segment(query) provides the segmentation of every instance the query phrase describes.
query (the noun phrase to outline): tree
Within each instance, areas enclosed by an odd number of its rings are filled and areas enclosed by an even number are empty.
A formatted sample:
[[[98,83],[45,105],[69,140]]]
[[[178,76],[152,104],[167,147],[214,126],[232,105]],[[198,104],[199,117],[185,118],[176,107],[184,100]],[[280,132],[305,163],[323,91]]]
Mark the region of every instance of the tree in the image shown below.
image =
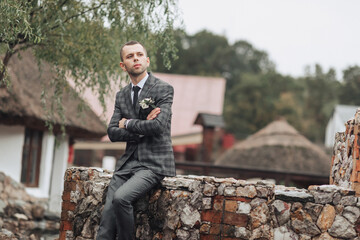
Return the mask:
[[[303,82],[305,86],[304,97],[304,103],[303,130],[304,134],[311,140],[317,142],[322,142],[324,141],[326,125],[330,117],[335,105],[339,102],[339,96],[340,82],[336,78],[336,74],[335,70],[330,68],[326,73],[320,65],[316,64],[312,73],[309,67],[305,77],[298,79]]]
[[[160,48],[164,63],[168,68],[171,62],[176,56],[176,51],[173,30],[176,17],[175,13],[176,5],[173,0],[135,0],[131,1],[121,0],[29,0],[25,1],[15,0],[1,0],[0,5],[0,52],[3,56],[0,62],[0,87],[11,84],[11,80],[7,76],[7,65],[14,54],[27,49],[32,49],[39,62],[40,67],[42,59],[51,64],[58,77],[52,81],[52,86],[56,89],[54,99],[58,102],[57,107],[61,111],[61,96],[68,86],[66,76],[70,76],[75,81],[77,91],[81,91],[85,88],[91,88],[97,91],[100,101],[104,104],[104,96],[110,88],[111,79],[119,79],[120,70],[119,65],[119,49],[121,44],[129,40],[137,39],[147,46],[149,56],[153,56]]]
[[[335,71],[331,69],[325,73],[320,65],[316,65],[314,71],[308,70],[305,76],[297,79],[290,76],[285,76],[276,72],[275,65],[270,59],[266,52],[255,48],[252,44],[246,41],[240,40],[230,44],[226,37],[203,30],[193,35],[189,35],[180,30],[175,32],[176,46],[179,50],[178,54],[179,58],[173,65],[172,69],[168,70],[164,68],[158,69],[161,71],[182,74],[188,74],[212,76],[222,76],[226,78],[226,87],[224,109],[224,116],[228,131],[235,134],[240,139],[244,138],[262,128],[267,124],[279,117],[284,117],[292,125],[310,139],[321,143],[324,138],[325,127],[334,106],[339,100],[339,94],[340,85],[335,76]],[[345,84],[342,97],[344,103],[360,104],[360,93],[356,93],[360,86],[360,68],[356,66],[346,70],[344,74]]]
[[[248,135],[252,134],[262,128],[269,123],[279,117],[285,117],[289,122],[295,126],[299,126],[299,119],[301,112],[301,108],[299,105],[300,100],[296,93],[300,92],[302,88],[293,78],[272,72],[266,73],[246,73],[242,74],[241,79],[235,83],[233,87],[227,90],[224,107],[224,115],[228,131],[233,133],[240,139],[246,138]]]
[[[230,45],[226,37],[203,30],[191,36],[186,34],[184,31],[178,30],[175,35],[176,41],[176,46],[179,50],[178,54],[179,58],[173,65],[171,69],[159,68],[160,71],[173,73],[212,76],[222,76],[226,78],[226,87],[224,111],[224,115],[228,131],[234,133],[240,138],[244,137],[258,129],[273,119],[276,114],[273,112],[274,104],[269,100],[274,100],[272,91],[280,88],[270,84],[273,78],[268,81],[263,75],[269,73],[271,77],[271,72],[275,77],[275,66],[269,59],[267,53],[257,49],[247,42],[242,40]]]
[[[356,66],[351,66],[344,70],[343,73],[343,83],[341,89],[340,98],[340,102],[343,104],[360,105],[360,67],[355,65]]]
[[[230,81],[241,73],[247,72],[256,73],[264,72],[274,70],[274,65],[268,58],[267,53],[256,49],[249,43],[245,41],[238,41],[233,44],[229,44],[227,38],[223,36],[215,34],[206,30],[201,31],[193,35],[187,35],[184,31],[178,30],[175,35],[176,43],[176,47],[179,49],[178,54],[179,58],[173,64],[171,69],[160,68],[157,70],[164,72],[183,74],[188,74],[208,76],[224,76]],[[157,60],[161,60],[160,56]]]
[[[214,34],[205,30],[199,32],[192,36],[187,35],[184,31],[178,30],[176,33],[176,45],[179,50],[178,55],[179,56],[178,60],[174,62],[171,69],[159,68],[159,71],[177,73],[183,74],[204,75],[210,76],[219,75],[223,72],[223,64],[218,64],[219,59],[223,59],[224,53],[229,51],[229,45],[227,40],[225,37]],[[160,57],[159,60],[163,60]]]

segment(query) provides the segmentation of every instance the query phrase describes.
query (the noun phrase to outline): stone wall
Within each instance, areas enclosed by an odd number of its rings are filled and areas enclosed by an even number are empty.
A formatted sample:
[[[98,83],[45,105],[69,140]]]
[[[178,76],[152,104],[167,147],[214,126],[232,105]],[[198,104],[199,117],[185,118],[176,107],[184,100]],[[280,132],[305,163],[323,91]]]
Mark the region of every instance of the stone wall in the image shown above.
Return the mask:
[[[146,196],[136,203],[136,239],[202,239],[206,240],[221,239],[229,240],[234,239],[297,239],[301,240],[314,239],[359,239],[360,225],[360,202],[354,191],[335,185],[312,186],[307,189],[299,189],[275,185],[265,181],[254,182],[227,178],[220,178],[201,176],[179,176],[172,178],[165,178],[162,183]],[[60,229],[60,239],[94,239],[97,229],[108,184],[111,178],[111,173],[95,168],[70,168],[66,170]]]
[[[355,117],[351,119],[345,124],[346,128],[345,132],[336,133],[334,146],[333,151],[332,162],[330,176],[330,184],[334,184],[340,186],[353,189],[357,195],[360,195],[360,163],[359,152],[360,144],[359,140],[360,128],[360,110],[356,110]]]
[[[57,234],[59,227],[59,216],[46,210],[47,208],[47,203],[45,199],[40,199],[30,196],[26,191],[24,186],[11,178],[10,176],[6,176],[3,172],[0,172],[0,240],[9,240],[20,239],[24,240],[31,239],[40,239],[39,235]]]

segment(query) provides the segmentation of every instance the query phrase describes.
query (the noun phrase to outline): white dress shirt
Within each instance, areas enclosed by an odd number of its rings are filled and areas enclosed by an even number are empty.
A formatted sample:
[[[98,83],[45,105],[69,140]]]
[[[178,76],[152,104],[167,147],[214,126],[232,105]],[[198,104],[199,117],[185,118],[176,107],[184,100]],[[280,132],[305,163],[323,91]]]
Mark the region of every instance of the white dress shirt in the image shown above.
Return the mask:
[[[142,90],[145,83],[148,78],[149,74],[148,76],[148,72],[145,77],[136,85],[135,86],[132,82],[131,84],[132,88],[131,86],[131,100],[133,103],[133,98],[134,94],[133,87],[136,86],[140,87],[140,89],[138,93],[138,97],[140,94],[140,93]]]

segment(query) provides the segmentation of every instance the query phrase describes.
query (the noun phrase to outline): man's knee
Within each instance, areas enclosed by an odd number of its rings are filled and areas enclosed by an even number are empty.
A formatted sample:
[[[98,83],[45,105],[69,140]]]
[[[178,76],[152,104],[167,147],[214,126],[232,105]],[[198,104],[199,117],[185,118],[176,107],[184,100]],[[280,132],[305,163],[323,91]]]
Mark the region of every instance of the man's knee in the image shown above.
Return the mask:
[[[112,202],[113,205],[119,207],[129,207],[127,206],[131,205],[131,201],[129,201],[126,197],[126,196],[118,194],[115,194],[115,195]]]

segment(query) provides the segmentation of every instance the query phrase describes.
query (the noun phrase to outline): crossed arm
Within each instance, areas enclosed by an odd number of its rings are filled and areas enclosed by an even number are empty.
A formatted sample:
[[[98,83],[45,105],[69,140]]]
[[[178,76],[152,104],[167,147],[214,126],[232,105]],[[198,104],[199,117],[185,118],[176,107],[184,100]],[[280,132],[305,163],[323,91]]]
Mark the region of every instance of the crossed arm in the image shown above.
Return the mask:
[[[146,120],[152,120],[156,118],[157,116],[161,111],[161,109],[160,108],[156,108],[152,110],[148,115]],[[122,118],[119,122],[119,128],[126,128],[125,123],[126,119],[127,120],[126,118]]]
[[[156,104],[159,109],[151,112],[147,118],[153,120],[144,120],[134,119],[128,122],[126,130],[132,133],[148,136],[157,135],[161,134],[169,128],[170,121],[172,114],[171,108],[173,101],[173,87],[169,85],[165,86],[161,86],[163,87],[159,89],[158,95],[160,95]]]
[[[147,136],[152,135],[161,134],[166,127],[171,117],[171,108],[173,100],[173,88],[169,85],[168,89],[163,88],[161,92],[162,95],[160,99],[157,103],[158,108],[156,108],[150,112],[151,113],[147,116],[147,120],[133,119],[128,123],[126,129],[125,128],[124,124],[127,119],[122,116],[119,102],[120,96],[117,96],[117,100],[115,104],[115,110],[110,122],[108,129],[108,135],[111,141],[116,141],[137,142],[140,140],[140,136],[143,135]]]

